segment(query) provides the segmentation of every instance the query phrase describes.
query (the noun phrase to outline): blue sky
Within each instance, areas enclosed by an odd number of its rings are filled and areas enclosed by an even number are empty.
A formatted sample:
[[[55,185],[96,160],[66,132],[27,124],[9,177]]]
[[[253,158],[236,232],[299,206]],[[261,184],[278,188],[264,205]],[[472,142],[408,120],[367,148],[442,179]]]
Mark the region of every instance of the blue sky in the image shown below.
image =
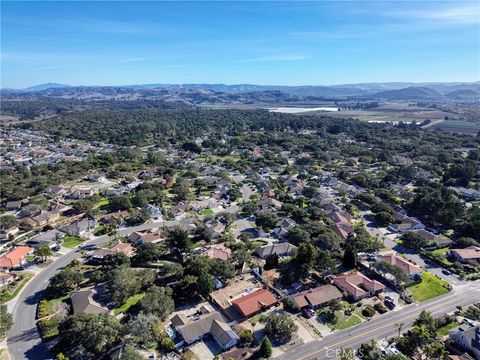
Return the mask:
[[[23,87],[46,82],[55,82],[76,85],[110,85],[156,83],[245,83],[287,85],[401,81],[476,81],[480,79],[480,2],[389,1],[249,2],[84,2],[65,1],[49,2],[1,1],[1,87]]]

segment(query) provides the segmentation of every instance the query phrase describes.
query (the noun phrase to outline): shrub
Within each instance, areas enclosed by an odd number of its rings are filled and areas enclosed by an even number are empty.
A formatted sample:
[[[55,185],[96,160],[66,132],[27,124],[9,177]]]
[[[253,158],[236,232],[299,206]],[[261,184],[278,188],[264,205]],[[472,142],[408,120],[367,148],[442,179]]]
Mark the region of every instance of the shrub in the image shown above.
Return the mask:
[[[296,313],[300,311],[300,308],[295,301],[291,296],[287,296],[289,297],[285,297],[283,301],[284,307],[285,310],[291,313]]]
[[[272,355],[272,346],[270,341],[268,337],[266,336],[264,336],[261,343],[259,351],[261,357],[268,358]]]
[[[38,318],[41,319],[49,315],[50,313],[48,303],[48,301],[44,299],[39,302],[37,314]]]
[[[386,307],[381,303],[376,303],[374,306],[374,307],[380,314],[384,314],[385,313],[388,311]]]
[[[376,310],[370,305],[368,305],[362,310],[362,314],[366,317],[372,317],[376,314]]]
[[[245,345],[251,344],[253,341],[253,333],[251,330],[247,329],[242,332],[239,337],[242,344]]]

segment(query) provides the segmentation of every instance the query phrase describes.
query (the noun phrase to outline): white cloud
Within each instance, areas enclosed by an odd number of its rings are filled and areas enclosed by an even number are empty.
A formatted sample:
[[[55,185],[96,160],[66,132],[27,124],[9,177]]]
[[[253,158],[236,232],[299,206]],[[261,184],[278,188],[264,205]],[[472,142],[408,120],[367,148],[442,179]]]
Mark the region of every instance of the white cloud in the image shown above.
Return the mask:
[[[441,7],[428,10],[423,9],[415,10],[416,9],[408,10],[402,10],[387,12],[384,14],[399,17],[407,17],[420,20],[440,22],[447,24],[459,24],[463,25],[476,24],[480,24],[480,3],[474,3],[470,4],[465,4],[453,7]]]

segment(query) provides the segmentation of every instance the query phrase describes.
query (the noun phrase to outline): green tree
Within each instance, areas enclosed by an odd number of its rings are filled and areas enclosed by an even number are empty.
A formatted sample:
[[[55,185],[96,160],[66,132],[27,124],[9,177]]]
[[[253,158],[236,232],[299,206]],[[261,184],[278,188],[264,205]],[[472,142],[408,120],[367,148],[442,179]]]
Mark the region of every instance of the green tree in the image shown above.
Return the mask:
[[[126,346],[122,351],[120,356],[119,359],[120,360],[145,360],[146,358],[138,351],[133,347],[131,346]]]
[[[256,215],[255,224],[259,227],[266,231],[272,230],[276,225],[277,223],[277,219],[276,215],[270,212],[262,212]]]
[[[310,243],[301,243],[297,250],[297,252],[295,258],[295,262],[299,264],[303,264],[307,266],[310,270],[311,269],[315,263],[318,253],[317,254],[317,249]]]
[[[5,215],[0,217],[0,229],[9,229],[13,227],[18,225],[19,223],[16,217],[12,215]]]
[[[267,336],[264,336],[260,345],[259,352],[261,357],[266,358],[270,358],[272,354],[272,346],[270,340]]]
[[[151,286],[147,291],[144,297],[140,301],[139,306],[141,310],[148,314],[154,314],[163,321],[164,321],[169,314],[171,314],[174,309],[174,302],[172,296],[173,292],[170,287],[165,287]]]
[[[247,329],[241,332],[239,336],[240,340],[240,343],[243,345],[248,345],[252,343],[254,339],[252,330]]]
[[[197,282],[197,292],[201,295],[206,299],[207,299],[209,295],[214,289],[214,284],[213,277],[209,274],[205,272],[204,272],[198,277]]]
[[[265,323],[265,331],[268,336],[275,339],[282,340],[289,339],[298,329],[298,327],[293,320],[290,315],[286,314],[280,314],[272,313],[266,316]]]
[[[344,252],[343,259],[343,265],[348,268],[354,268],[357,266],[358,260],[357,250],[352,246],[347,245]]]
[[[291,296],[288,296],[283,299],[284,309],[289,312],[292,313],[298,313],[300,310],[300,308],[296,302]]]
[[[401,236],[402,244],[405,248],[417,251],[427,246],[428,246],[428,241],[418,234],[414,232],[408,232],[404,234]]]
[[[46,244],[40,244],[35,248],[34,253],[35,256],[41,259],[42,262],[44,262],[49,258],[47,257],[53,256],[53,252],[51,248]]]
[[[191,246],[191,242],[187,231],[179,228],[176,228],[168,232],[167,238],[172,245],[181,251],[183,251],[188,250]]]
[[[79,284],[83,281],[83,277],[82,273],[76,271],[71,268],[67,267],[54,276],[50,282],[49,286],[47,290],[49,294],[56,296],[65,295],[77,288]]]
[[[131,260],[136,264],[145,264],[150,262],[154,262],[160,260],[166,253],[166,248],[164,244],[148,243],[144,243],[136,248],[135,256]]]
[[[119,341],[123,333],[124,328],[114,316],[80,313],[75,315],[67,317],[60,325],[59,332],[63,340],[63,344],[68,348],[74,350],[77,346],[80,353],[90,353],[96,356],[103,354]]]

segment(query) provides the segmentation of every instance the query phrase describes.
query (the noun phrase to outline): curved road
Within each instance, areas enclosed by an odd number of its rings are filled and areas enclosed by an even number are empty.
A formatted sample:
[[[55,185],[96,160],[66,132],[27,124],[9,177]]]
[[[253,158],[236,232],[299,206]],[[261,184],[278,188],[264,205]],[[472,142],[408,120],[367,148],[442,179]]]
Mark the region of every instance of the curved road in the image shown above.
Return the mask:
[[[37,305],[50,280],[55,274],[72,261],[82,255],[79,251],[74,250],[58,258],[34,277],[25,287],[20,293],[12,312],[14,323],[8,334],[7,343],[8,349],[12,360],[22,360],[27,359],[36,360],[53,359],[47,348],[43,342],[38,331],[36,321],[36,313]],[[119,235],[125,235],[135,231],[139,231],[157,228],[163,226],[171,226],[180,225],[183,221],[189,222],[188,218],[183,220],[165,221],[148,223],[133,227],[119,229]],[[109,237],[105,235],[83,243],[86,245],[97,245],[110,241]]]

